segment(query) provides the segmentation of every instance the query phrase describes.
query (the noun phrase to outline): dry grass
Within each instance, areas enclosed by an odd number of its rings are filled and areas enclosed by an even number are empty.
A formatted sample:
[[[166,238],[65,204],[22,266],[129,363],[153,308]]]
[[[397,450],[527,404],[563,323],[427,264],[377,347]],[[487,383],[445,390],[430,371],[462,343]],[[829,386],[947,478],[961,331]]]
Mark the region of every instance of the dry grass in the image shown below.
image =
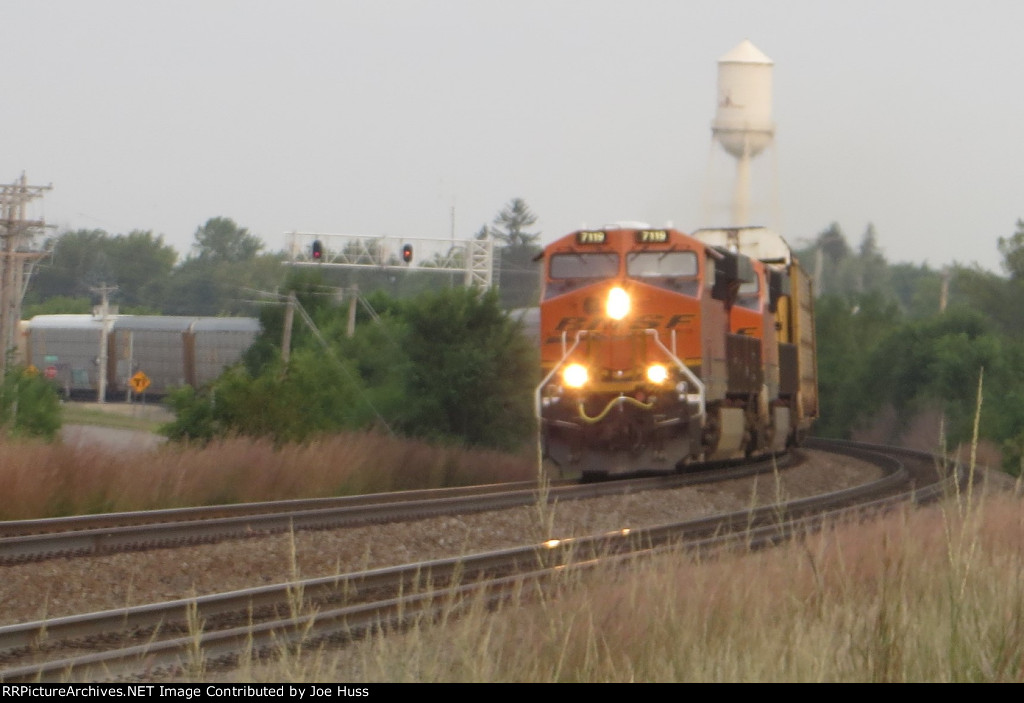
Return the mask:
[[[0,502],[0,520],[187,506],[368,493],[445,486],[490,483],[533,479],[535,472],[531,457],[437,446],[370,433],[355,433],[324,438],[310,443],[275,449],[272,442],[242,438],[215,442],[203,448],[164,446],[150,453],[119,453],[97,446],[77,446],[0,439],[0,485],[4,486],[4,500]]]
[[[468,613],[438,625],[426,622],[404,633],[378,633],[342,651],[321,650],[299,660],[286,654],[275,664],[245,667],[240,676],[249,681],[444,682],[940,682],[1021,681],[1024,677],[1024,519],[1017,498],[991,497],[970,508],[952,498],[944,507],[897,514],[870,524],[849,526],[774,550],[703,561],[680,553],[589,576],[567,575],[559,587],[530,592],[496,611],[472,602]]]

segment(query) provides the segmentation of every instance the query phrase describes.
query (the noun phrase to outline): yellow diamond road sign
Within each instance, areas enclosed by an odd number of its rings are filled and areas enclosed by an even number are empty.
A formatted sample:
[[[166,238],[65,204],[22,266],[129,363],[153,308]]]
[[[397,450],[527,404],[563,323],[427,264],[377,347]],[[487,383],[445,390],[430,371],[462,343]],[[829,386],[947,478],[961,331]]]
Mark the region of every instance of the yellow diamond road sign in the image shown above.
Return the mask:
[[[141,371],[139,371],[131,377],[130,384],[135,393],[143,393],[150,384],[150,379]]]

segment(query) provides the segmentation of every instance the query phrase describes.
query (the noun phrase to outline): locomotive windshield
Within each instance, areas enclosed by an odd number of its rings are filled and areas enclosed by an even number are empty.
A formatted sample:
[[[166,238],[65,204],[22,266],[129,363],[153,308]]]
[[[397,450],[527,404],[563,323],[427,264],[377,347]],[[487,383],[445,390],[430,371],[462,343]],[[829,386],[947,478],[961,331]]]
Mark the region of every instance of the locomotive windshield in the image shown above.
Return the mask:
[[[760,281],[759,277],[755,275],[754,280],[742,282],[739,288],[736,304],[741,307],[753,310],[760,310],[760,298],[759,294],[760,290]]]
[[[627,258],[627,275],[637,278],[660,277],[695,277],[698,273],[698,266],[696,254],[690,251],[650,251],[630,253]]]
[[[617,276],[619,271],[619,254],[610,252],[589,252],[587,253],[577,253],[555,254],[550,258],[549,274],[551,279],[604,278]]]
[[[627,275],[642,280],[646,283],[678,292],[696,298],[699,289],[698,268],[698,261],[696,253],[691,251],[645,251],[629,253],[627,257]]]

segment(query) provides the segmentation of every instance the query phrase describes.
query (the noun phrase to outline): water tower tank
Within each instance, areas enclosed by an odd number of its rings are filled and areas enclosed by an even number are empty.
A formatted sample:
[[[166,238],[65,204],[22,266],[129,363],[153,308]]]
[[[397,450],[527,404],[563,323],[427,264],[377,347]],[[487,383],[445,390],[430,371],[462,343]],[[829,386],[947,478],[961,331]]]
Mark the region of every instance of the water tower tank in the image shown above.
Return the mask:
[[[774,131],[772,116],[772,80],[773,62],[749,40],[745,40],[718,60],[718,101],[716,114],[712,125],[713,133],[728,153],[738,158],[755,156],[771,143]]]

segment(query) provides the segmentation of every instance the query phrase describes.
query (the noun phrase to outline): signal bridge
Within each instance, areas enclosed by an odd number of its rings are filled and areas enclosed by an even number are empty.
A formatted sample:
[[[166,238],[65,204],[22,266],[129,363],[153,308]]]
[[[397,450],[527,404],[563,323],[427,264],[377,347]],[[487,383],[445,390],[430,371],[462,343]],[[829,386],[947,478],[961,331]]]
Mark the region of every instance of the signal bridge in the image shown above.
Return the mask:
[[[494,240],[489,237],[485,239],[456,240],[452,238],[413,238],[392,236],[305,232],[290,232],[288,236],[289,266],[326,266],[340,268],[388,270],[414,270],[424,272],[461,273],[464,277],[464,283],[467,287],[487,289],[493,286]]]

